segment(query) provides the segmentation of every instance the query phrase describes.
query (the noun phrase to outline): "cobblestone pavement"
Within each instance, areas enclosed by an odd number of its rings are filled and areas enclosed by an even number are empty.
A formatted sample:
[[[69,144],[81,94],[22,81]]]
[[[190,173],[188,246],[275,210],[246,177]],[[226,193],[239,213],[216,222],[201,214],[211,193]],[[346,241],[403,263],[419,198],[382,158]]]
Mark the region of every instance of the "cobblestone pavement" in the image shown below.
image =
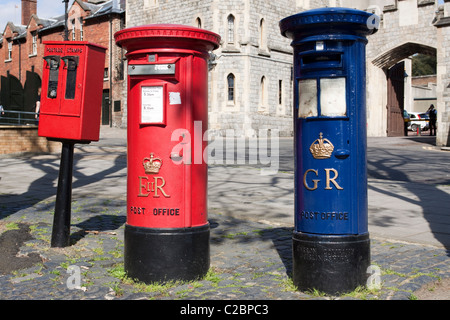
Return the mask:
[[[124,300],[139,299],[174,300],[196,299],[243,300],[278,300],[349,299],[405,300],[420,298],[416,296],[416,291],[426,284],[431,292],[437,282],[450,278],[450,251],[441,248],[375,239],[371,243],[372,269],[371,284],[373,289],[356,290],[350,294],[337,297],[324,296],[316,292],[299,292],[293,287],[290,275],[292,270],[291,243],[292,228],[271,226],[267,224],[232,218],[213,210],[209,216],[211,228],[211,268],[205,278],[192,282],[145,285],[126,278],[123,267],[123,235],[126,216],[124,198],[95,197],[87,195],[74,199],[72,206],[71,246],[64,248],[50,248],[54,204],[54,197],[34,203],[23,202],[1,207],[0,220],[0,246],[8,236],[18,236],[14,233],[30,234],[17,247],[18,252],[5,253],[1,259],[7,259],[8,254],[21,262],[21,269],[0,274],[0,299],[15,300],[19,299],[107,300],[120,299]]]
[[[262,177],[257,173],[258,168],[218,167],[210,168],[209,191],[209,221],[211,226],[210,249],[211,268],[205,278],[196,281],[146,285],[129,279],[125,276],[123,260],[123,236],[126,217],[126,149],[122,132],[110,130],[105,133],[113,135],[100,144],[91,146],[78,146],[75,155],[71,227],[71,246],[64,248],[50,248],[59,160],[59,154],[1,158],[0,171],[0,300],[158,300],[179,300],[183,303],[194,300],[228,301],[232,300],[301,301],[338,299],[343,300],[379,300],[450,299],[450,253],[448,245],[448,186],[418,185],[413,188],[391,180],[387,185],[377,180],[370,181],[369,201],[371,240],[371,252],[370,289],[361,289],[345,295],[332,297],[322,295],[318,292],[300,292],[293,287],[291,278],[292,266],[292,174],[281,171],[277,176]],[[424,194],[437,201],[425,205]],[[426,220],[424,216],[431,213],[439,220]]]

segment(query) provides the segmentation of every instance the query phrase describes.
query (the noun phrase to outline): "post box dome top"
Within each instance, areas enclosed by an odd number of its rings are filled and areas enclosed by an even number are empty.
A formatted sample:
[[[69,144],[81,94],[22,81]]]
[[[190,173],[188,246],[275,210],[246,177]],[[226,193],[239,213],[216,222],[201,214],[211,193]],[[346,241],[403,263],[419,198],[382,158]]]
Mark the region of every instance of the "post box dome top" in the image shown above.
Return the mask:
[[[116,32],[114,36],[117,45],[125,48],[128,50],[144,49],[150,47],[160,47],[161,45],[174,46],[181,44],[192,43],[193,46],[199,46],[209,50],[218,49],[220,42],[220,36],[217,34],[207,30],[184,25],[170,24],[151,24],[127,28]]]
[[[372,34],[376,32],[378,28],[379,17],[371,13],[354,9],[339,7],[331,7],[329,8],[322,8],[305,11],[282,19],[279,23],[281,34],[286,37],[293,39],[303,35],[322,34],[347,34],[359,36],[364,36]]]

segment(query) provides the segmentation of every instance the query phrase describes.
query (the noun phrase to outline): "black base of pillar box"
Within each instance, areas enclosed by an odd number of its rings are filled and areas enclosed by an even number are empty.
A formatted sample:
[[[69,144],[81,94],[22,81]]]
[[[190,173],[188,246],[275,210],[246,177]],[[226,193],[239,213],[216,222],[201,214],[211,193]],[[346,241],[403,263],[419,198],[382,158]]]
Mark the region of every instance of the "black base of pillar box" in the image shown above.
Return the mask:
[[[207,273],[210,263],[210,249],[209,244],[210,230],[209,223],[203,226],[188,228],[166,228],[168,229],[138,227],[127,225],[125,226],[124,247],[124,266],[128,276],[133,279],[146,283],[159,282],[165,282],[179,280],[188,281],[197,279],[202,277]]]
[[[370,265],[370,243],[369,234],[344,236],[324,235],[314,235],[294,231],[293,238],[293,283],[302,291],[306,291],[315,289],[326,294],[335,295],[352,291],[359,286],[365,286],[368,277],[367,270]]]

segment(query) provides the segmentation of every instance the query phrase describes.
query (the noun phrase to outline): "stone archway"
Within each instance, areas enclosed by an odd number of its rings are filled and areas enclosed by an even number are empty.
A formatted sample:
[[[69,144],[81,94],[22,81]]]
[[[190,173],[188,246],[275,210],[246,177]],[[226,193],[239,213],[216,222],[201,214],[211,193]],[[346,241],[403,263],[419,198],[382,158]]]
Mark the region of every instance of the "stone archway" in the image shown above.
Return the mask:
[[[419,43],[411,42],[405,42],[388,50],[381,54],[371,61],[374,65],[384,70],[389,69],[400,61],[413,55],[414,54],[419,53],[427,55],[436,55],[436,48],[431,46]]]
[[[383,133],[388,136],[397,136],[406,134],[403,128],[403,117],[405,90],[404,78],[403,73],[405,73],[404,65],[403,61],[417,53],[435,56],[437,52],[436,48],[425,44],[413,42],[405,42],[388,49],[373,59],[368,61],[372,68],[375,67],[382,71],[382,76],[378,77],[380,84],[382,88],[381,92],[382,96],[382,106],[387,110],[383,110],[381,118],[381,123],[385,131]],[[369,105],[369,107],[374,108],[374,105]],[[378,104],[376,107],[379,108]]]
[[[381,18],[380,25],[378,32],[370,36],[366,51],[367,69],[367,108],[368,120],[367,127],[369,136],[388,136],[388,94],[389,70],[401,61],[405,61],[406,71],[412,63],[408,58],[417,53],[436,56],[439,60],[436,26],[434,25],[439,18],[437,1],[424,1],[418,2],[409,0],[407,1],[379,1],[377,13]],[[411,86],[406,86],[405,96],[412,95]],[[404,82],[409,82],[411,78],[407,77]]]

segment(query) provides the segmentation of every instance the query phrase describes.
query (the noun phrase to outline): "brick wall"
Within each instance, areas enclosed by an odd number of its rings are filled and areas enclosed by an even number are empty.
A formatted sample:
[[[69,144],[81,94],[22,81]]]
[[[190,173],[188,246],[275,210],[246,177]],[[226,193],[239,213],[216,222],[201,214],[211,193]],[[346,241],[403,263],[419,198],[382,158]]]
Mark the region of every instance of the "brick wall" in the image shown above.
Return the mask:
[[[0,128],[0,154],[24,153],[27,152],[56,152],[61,150],[61,143],[57,142],[49,142],[46,138],[38,136],[38,127],[22,126],[5,126]]]
[[[49,17],[38,17],[33,14],[25,26],[20,26],[20,30],[14,24],[6,25],[3,36],[3,40],[0,44],[0,75],[6,77],[8,73],[13,76],[19,79],[23,87],[25,84],[27,71],[33,71],[42,77],[44,49],[43,41],[63,41],[64,29],[62,25],[58,27],[53,27],[40,31],[43,26],[38,18],[51,18]],[[121,17],[119,14],[107,15],[100,15],[93,18],[89,15],[90,11],[84,11],[80,6],[78,2],[71,0],[69,4],[70,12],[74,17],[83,18],[83,24],[81,29],[79,22],[75,23],[75,36],[71,27],[69,25],[69,40],[75,39],[77,41],[81,40],[81,30],[83,30],[83,40],[91,42],[103,46],[107,48],[105,63],[105,70],[108,69],[109,75],[105,77],[103,88],[106,95],[107,90],[111,90],[111,102],[120,101],[121,106],[125,105],[123,93],[126,89],[126,84],[124,87],[124,81],[118,77],[120,61],[123,55],[122,50],[115,45],[113,38],[113,34],[121,29]],[[126,116],[123,106],[119,112],[112,112],[112,121],[114,126],[120,127],[125,125]],[[19,32],[26,32],[19,44],[18,40],[13,42],[11,59],[7,59],[8,53],[8,42],[20,35]],[[38,35],[37,40],[37,51],[33,53],[33,35]],[[32,3],[36,0],[28,0],[24,3]]]
[[[21,18],[22,24],[23,25],[29,24],[28,23],[32,14],[36,14],[37,10],[37,0],[23,0],[21,1],[22,9],[22,14]]]
[[[425,76],[420,76],[412,77],[412,85],[415,86],[428,86],[429,83],[433,83],[436,84],[436,75],[429,75]]]

